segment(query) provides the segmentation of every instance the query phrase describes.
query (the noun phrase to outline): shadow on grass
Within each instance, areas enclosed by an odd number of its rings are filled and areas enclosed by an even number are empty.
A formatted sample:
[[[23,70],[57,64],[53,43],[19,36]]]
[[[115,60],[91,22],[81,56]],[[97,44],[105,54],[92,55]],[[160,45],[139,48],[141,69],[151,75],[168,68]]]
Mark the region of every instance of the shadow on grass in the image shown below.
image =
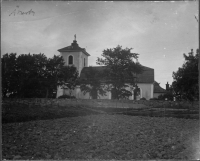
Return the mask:
[[[43,107],[36,106],[30,107],[25,106],[27,105],[17,105],[14,107],[2,107],[4,108],[4,112],[2,114],[2,123],[6,123],[23,122],[38,120],[46,120],[62,118],[69,117],[74,117],[90,115],[95,115],[100,113],[93,111],[85,109],[83,109],[79,107],[70,106],[68,107],[62,107],[64,106],[56,107],[49,106]]]
[[[100,108],[95,108],[97,109],[105,112],[109,114],[120,114],[132,116],[140,116],[157,117],[172,117],[177,118],[194,119],[199,119],[199,111],[189,110],[191,111],[186,110],[182,110],[182,112],[179,108],[179,110],[170,110],[162,111],[154,109],[146,108],[140,108],[136,109],[130,108],[124,109],[126,108],[108,108],[98,107]]]
[[[100,114],[100,110],[108,114],[120,114],[132,116],[138,116],[159,117],[173,117],[178,118],[195,119],[199,119],[198,111],[167,111],[162,111],[150,109],[141,108],[137,109],[129,108],[113,108],[97,107],[93,108],[91,107],[87,108],[83,108],[82,106],[47,106],[43,107],[39,106],[30,106],[32,107],[22,104],[18,104],[16,105],[8,106],[4,105],[3,107],[2,118],[2,123],[26,122],[28,121],[39,120],[46,120],[62,118],[69,117],[74,117],[91,115],[95,115]],[[93,110],[95,109],[96,111]]]

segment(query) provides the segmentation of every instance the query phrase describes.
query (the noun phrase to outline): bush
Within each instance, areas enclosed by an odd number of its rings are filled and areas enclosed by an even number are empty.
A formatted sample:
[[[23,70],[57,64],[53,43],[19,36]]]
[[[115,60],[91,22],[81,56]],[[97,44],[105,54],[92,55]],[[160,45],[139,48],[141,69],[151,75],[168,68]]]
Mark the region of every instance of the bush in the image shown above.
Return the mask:
[[[142,97],[144,98],[139,99],[142,100],[146,100],[146,98]]]
[[[158,99],[161,100],[165,100],[167,97],[167,100],[173,101],[174,94],[173,96],[172,92],[168,92],[163,95],[158,96]]]
[[[160,100],[157,98],[150,98],[150,100]]]
[[[76,99],[76,97],[75,96],[65,95],[61,95],[63,96],[59,96],[58,99],[66,98],[69,99]]]

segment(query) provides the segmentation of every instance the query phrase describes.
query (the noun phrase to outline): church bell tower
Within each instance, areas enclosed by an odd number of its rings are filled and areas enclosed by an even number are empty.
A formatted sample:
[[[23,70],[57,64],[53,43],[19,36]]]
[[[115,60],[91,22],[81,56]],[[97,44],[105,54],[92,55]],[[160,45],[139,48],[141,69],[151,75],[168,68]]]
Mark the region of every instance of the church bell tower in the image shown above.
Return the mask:
[[[63,58],[65,62],[65,65],[74,65],[77,69],[79,73],[79,77],[81,72],[81,71],[84,67],[88,67],[88,58],[90,55],[90,54],[86,52],[85,48],[83,48],[79,47],[79,46],[76,39],[76,35],[74,35],[74,39],[70,46],[65,47],[58,50]]]

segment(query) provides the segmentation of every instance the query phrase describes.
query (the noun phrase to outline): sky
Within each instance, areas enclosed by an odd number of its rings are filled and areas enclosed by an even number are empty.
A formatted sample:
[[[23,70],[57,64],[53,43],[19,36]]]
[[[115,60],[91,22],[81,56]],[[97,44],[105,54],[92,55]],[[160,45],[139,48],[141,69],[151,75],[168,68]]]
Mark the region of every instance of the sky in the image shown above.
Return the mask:
[[[97,57],[100,57],[104,49],[115,48],[118,44],[124,48],[133,48],[131,51],[139,54],[139,62],[143,65],[154,69],[155,74],[154,78],[164,89],[167,81],[170,85],[173,81],[172,73],[177,71],[180,66],[184,63],[183,53],[189,53],[192,49],[196,50],[199,46],[199,24],[195,18],[199,19],[198,1],[156,2],[132,1],[122,2],[108,2],[100,1],[94,2],[52,1],[3,1],[1,12],[1,55],[8,53],[27,54],[29,53],[34,54],[44,53],[47,57],[53,57],[53,55],[59,55],[58,49],[71,45],[74,39],[76,33],[76,40],[80,47],[85,48],[87,52],[91,55],[88,60],[90,66],[96,66]]]

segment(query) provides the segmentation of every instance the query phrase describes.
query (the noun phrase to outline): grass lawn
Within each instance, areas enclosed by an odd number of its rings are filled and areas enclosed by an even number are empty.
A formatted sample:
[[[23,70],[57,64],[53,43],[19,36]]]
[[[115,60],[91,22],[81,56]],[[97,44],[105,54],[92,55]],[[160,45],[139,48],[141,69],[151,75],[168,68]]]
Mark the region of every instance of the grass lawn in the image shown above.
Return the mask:
[[[2,122],[5,123],[18,122],[22,122],[36,120],[41,120],[54,119],[66,117],[71,117],[82,116],[86,115],[97,114],[97,112],[89,110],[74,106],[50,106],[52,105],[46,106],[33,106],[29,107],[28,105],[20,104],[16,104],[10,107],[3,107],[4,112],[2,114]]]

